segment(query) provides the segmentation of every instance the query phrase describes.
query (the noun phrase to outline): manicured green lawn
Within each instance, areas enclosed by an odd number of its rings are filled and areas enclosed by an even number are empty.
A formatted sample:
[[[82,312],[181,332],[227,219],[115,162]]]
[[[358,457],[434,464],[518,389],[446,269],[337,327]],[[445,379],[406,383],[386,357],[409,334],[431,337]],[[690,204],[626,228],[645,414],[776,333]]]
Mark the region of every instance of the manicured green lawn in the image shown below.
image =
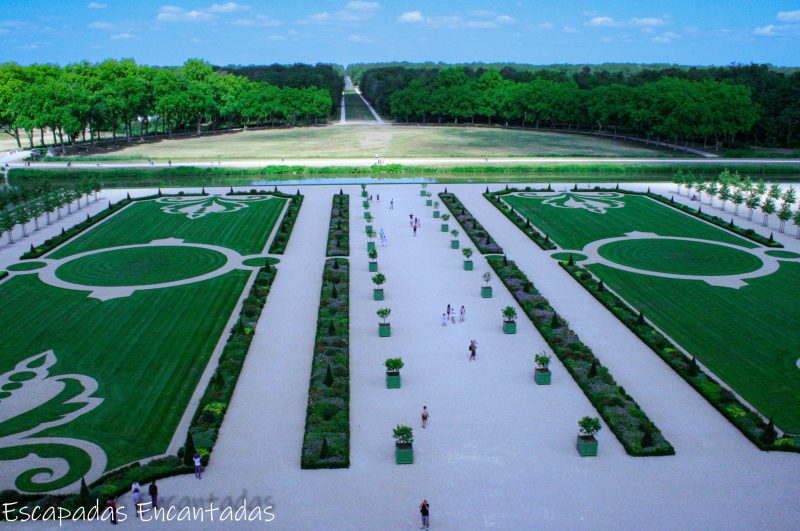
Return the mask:
[[[65,263],[56,270],[56,276],[64,281],[91,286],[127,286],[163,283],[199,276],[220,268],[226,263],[226,256],[213,250],[194,247],[141,247],[113,250],[90,255]]]
[[[747,252],[724,246],[691,241],[650,239],[635,239],[629,241],[625,240],[609,243],[600,247],[597,252],[603,257],[616,263],[640,269],[665,273],[688,275],[730,275],[751,272],[761,267],[762,261],[757,257]]]
[[[344,95],[345,101],[345,108],[346,120],[371,121],[375,121],[375,118],[359,95],[355,93]]]
[[[796,325],[800,320],[800,264],[783,262],[778,272],[768,276],[746,280],[747,285],[738,289],[711,286],[702,281],[661,278],[644,274],[632,273],[597,264],[587,267],[667,334],[704,364],[718,377],[765,415],[774,415],[775,424],[789,433],[800,433],[800,370],[796,364],[800,354],[800,337]],[[511,205],[564,249],[580,249],[590,242],[635,231],[732,243],[747,248],[756,248],[756,244],[669,207],[640,196],[624,196],[624,208],[609,209],[601,214],[573,208],[559,208],[543,204],[541,199],[504,196]],[[656,271],[684,274],[735,274],[756,269],[761,260],[736,250],[710,244],[647,239],[607,245],[600,248],[600,254],[621,264]]]

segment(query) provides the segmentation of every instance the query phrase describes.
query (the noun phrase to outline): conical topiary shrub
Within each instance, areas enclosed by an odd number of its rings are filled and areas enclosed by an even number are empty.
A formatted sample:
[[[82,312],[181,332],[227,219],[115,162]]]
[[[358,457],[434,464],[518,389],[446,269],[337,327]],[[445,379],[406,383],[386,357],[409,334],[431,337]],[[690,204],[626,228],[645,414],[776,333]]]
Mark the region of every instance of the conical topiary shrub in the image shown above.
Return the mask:
[[[187,431],[187,436],[186,441],[184,447],[183,460],[183,464],[190,466],[193,466],[193,457],[196,452],[196,448],[191,434],[192,433]]]
[[[334,377],[332,373],[331,367],[332,366],[328,365],[324,381],[324,383],[327,387],[331,387],[333,385],[334,381]]]

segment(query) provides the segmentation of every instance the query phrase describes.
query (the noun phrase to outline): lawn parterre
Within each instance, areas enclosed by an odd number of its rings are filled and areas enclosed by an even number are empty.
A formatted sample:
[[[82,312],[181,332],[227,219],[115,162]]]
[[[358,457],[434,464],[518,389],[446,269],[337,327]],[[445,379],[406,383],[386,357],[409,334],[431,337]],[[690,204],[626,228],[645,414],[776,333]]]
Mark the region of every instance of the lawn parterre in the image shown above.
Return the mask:
[[[91,482],[106,470],[165,453],[216,345],[227,333],[226,325],[250,278],[255,280],[253,290],[244,302],[241,323],[233,328],[232,339],[251,335],[274,273],[274,267],[259,276],[255,267],[239,266],[214,278],[170,288],[141,290],[104,300],[86,297],[93,284],[124,286],[168,279],[174,274],[194,276],[220,264],[220,253],[177,244],[156,261],[145,246],[119,251],[102,251],[120,244],[148,244],[151,240],[169,237],[224,247],[244,255],[261,254],[286,200],[276,197],[184,196],[136,202],[45,257],[44,261],[94,250],[99,252],[66,263],[72,267],[63,271],[73,282],[86,284],[87,291],[60,288],[40,280],[37,270],[16,272],[0,285],[0,320],[17,323],[0,331],[0,377],[18,384],[4,385],[0,400],[16,395],[23,401],[17,415],[0,423],[0,459],[16,460],[19,447],[50,458],[54,453],[70,462],[69,472],[45,480],[26,474],[15,479],[18,490],[47,491],[72,485],[84,475]],[[212,379],[213,385],[231,395],[235,375]],[[196,447],[208,453],[215,439],[199,429]],[[220,421],[225,409],[195,415],[195,425],[213,415]],[[44,391],[58,382],[64,382],[62,391],[50,395]],[[238,341],[240,362],[250,341]],[[219,364],[222,368],[228,351],[226,347]]]
[[[513,191],[493,194],[560,246],[559,251],[575,251],[576,255],[605,239],[622,238],[598,248],[599,257],[609,259],[600,264],[592,255],[582,265],[635,308],[634,315],[643,312],[648,321],[667,334],[766,417],[772,417],[778,427],[790,433],[800,433],[800,370],[795,366],[800,339],[786,323],[800,322],[800,309],[795,303],[800,293],[800,265],[795,258],[767,255],[766,249],[749,240],[644,196],[607,191],[531,193]],[[750,437],[757,440],[766,424],[753,420]],[[741,403],[726,415],[730,419],[747,416]],[[667,339],[647,343],[658,351],[669,347]],[[653,233],[652,237],[625,240],[626,233]],[[752,272],[759,264],[771,261],[775,268]],[[702,394],[713,401],[713,396],[719,397],[721,387],[715,381],[716,391]],[[586,284],[592,276],[586,271],[576,276],[587,275]],[[714,404],[723,412],[727,405]],[[659,238],[690,238],[696,241]]]

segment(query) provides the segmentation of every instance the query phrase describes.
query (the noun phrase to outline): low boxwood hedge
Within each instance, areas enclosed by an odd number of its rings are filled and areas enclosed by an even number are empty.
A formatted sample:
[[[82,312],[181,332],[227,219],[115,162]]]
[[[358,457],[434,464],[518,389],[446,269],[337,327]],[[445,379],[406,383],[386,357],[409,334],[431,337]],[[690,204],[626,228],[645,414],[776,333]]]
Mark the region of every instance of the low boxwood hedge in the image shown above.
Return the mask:
[[[349,450],[350,427],[349,422],[349,261],[344,258],[330,258],[325,261],[309,390],[305,429],[300,466],[305,469],[332,468],[348,468],[350,463]]]
[[[471,214],[454,194],[445,192],[437,194],[443,203],[447,207],[477,248],[483,254],[502,254],[503,250],[480,223]]]
[[[348,256],[350,251],[349,232],[349,195],[341,193],[333,196],[327,245],[327,256]]]

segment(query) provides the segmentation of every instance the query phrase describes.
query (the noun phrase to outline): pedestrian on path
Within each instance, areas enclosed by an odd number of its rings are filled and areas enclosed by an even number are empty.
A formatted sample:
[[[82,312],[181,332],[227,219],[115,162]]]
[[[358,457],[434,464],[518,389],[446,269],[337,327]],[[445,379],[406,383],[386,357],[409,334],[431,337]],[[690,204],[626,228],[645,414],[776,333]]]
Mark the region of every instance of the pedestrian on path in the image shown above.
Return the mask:
[[[413,236],[416,237],[417,233],[417,227],[415,224],[413,227]]]
[[[475,340],[473,338],[470,343],[469,350],[470,354],[469,359],[469,361],[474,361],[476,358],[477,345]]]
[[[153,508],[158,508],[158,488],[154,479],[149,486],[148,490],[150,495]]]
[[[447,325],[448,319],[446,315],[446,314],[443,313],[441,319],[441,323],[443,327],[446,327]]]
[[[422,525],[420,529],[429,530],[429,503],[425,498],[420,505],[421,521]]]
[[[393,197],[390,201],[390,210],[392,210],[394,205],[393,202]]]
[[[140,490],[141,488],[141,487],[138,481],[134,481],[132,484],[131,489],[131,493],[132,493],[136,490]]]
[[[416,216],[414,222],[417,227],[421,227],[421,224],[419,218],[416,218]]]
[[[110,521],[113,525],[117,525],[117,508],[116,499],[112,496],[107,499],[106,503],[107,507],[107,511],[110,511]]]
[[[415,226],[414,225],[414,216],[413,214],[409,214],[410,226],[411,227]]]
[[[451,314],[452,309],[450,304],[447,305],[447,309],[446,311],[448,320],[450,320]]]
[[[380,202],[380,196],[379,194],[375,197],[377,198],[377,202]]]
[[[141,517],[142,506],[141,508],[142,499],[140,491],[138,488],[133,490],[133,500],[135,507],[137,519]]]
[[[202,466],[200,454],[196,453],[193,456],[194,469],[195,475],[197,479],[202,479],[201,472],[202,474]]]
[[[455,308],[453,307],[451,315],[451,322],[452,324],[456,324],[456,315]]]
[[[429,413],[427,409],[427,406],[423,406],[423,408],[421,414],[422,424],[422,428],[425,429],[427,425],[427,421],[429,416]]]
[[[460,309],[459,323],[460,322],[464,322],[465,320],[465,307],[462,305]]]

